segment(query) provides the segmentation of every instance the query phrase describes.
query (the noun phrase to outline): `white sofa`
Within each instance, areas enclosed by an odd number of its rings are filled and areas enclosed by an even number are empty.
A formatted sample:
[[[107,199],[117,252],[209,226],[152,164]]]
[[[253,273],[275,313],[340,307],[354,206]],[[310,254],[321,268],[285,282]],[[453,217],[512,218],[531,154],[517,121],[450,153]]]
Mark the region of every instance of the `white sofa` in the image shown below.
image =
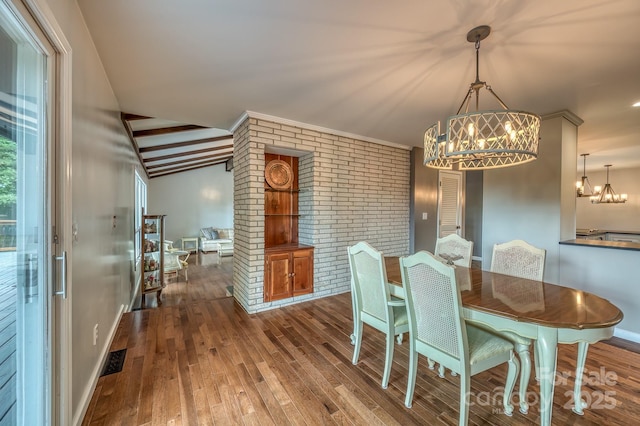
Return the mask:
[[[200,250],[204,253],[211,251],[219,252],[219,254],[233,254],[233,242],[234,232],[233,228],[221,228],[209,227],[207,228],[201,228],[200,233],[201,233],[200,240]]]

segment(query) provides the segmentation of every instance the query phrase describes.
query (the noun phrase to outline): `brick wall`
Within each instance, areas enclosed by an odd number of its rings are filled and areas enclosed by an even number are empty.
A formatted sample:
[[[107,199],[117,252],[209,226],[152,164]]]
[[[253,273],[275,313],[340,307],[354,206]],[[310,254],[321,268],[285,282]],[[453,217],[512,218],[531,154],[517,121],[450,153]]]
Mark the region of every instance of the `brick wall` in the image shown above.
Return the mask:
[[[348,246],[364,239],[388,255],[405,255],[409,250],[410,150],[388,146],[270,120],[248,116],[234,131],[234,224],[235,228],[234,257],[234,298],[250,313],[307,300],[350,291],[350,274],[346,252]],[[314,293],[289,299],[263,303],[264,251],[264,157],[265,147],[272,152],[284,149],[299,152],[299,186],[301,190],[299,200],[299,243],[315,246],[314,267]]]

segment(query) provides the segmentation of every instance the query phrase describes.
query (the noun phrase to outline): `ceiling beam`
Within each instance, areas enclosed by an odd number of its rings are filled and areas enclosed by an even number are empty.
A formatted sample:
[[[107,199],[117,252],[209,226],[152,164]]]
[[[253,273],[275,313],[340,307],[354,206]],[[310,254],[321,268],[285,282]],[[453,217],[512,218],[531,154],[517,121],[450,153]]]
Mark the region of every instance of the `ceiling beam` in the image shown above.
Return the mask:
[[[161,172],[154,174],[151,175],[150,178],[153,178],[167,175],[179,173],[202,168],[220,164],[223,164],[227,161],[220,161],[222,162],[217,162],[210,164],[200,166],[186,169],[178,167],[176,168],[171,169],[166,173]]]
[[[133,132],[133,137],[137,138],[162,135],[188,131],[206,129],[210,129],[210,127],[206,127],[197,125],[182,125],[178,126],[175,126],[142,130],[138,130]]]
[[[147,170],[143,159],[139,150],[139,148],[133,134],[129,121],[124,117],[130,114],[121,113],[121,120],[131,143],[138,158],[139,162],[143,169],[147,178],[150,178],[148,170]]]
[[[188,164],[190,163],[195,165],[197,164],[201,164],[201,162],[206,160],[208,162],[216,160],[225,160],[233,157],[233,155],[223,154],[214,155],[199,157],[191,159],[172,162],[163,163],[155,165],[148,165],[146,169],[151,170],[168,166],[176,165],[181,164]]]
[[[167,149],[180,148],[193,145],[214,142],[233,139],[233,135],[226,135],[222,136],[214,137],[209,138],[194,140],[172,143],[167,144],[157,145],[146,147],[141,147],[140,150],[141,153],[154,151]]]
[[[228,149],[233,149],[233,145],[227,145],[218,147],[211,148],[198,150],[183,152],[167,155],[148,158],[144,158],[142,162],[148,162],[166,160],[182,156],[194,155],[195,154],[209,153],[213,151],[218,151]]]

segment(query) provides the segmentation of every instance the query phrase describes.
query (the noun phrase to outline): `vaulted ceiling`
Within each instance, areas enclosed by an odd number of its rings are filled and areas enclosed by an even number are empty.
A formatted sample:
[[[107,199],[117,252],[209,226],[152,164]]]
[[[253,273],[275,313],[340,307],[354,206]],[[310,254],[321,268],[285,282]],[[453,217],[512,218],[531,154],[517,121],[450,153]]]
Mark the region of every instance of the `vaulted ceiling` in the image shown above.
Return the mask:
[[[585,121],[579,129],[578,153],[590,152],[587,169],[601,169],[605,163],[620,167],[640,167],[640,109],[630,106],[640,99],[640,0],[544,0],[528,1],[498,0],[408,0],[400,2],[357,0],[292,1],[288,0],[163,0],[109,1],[77,0],[121,108],[126,117],[145,116],[176,123],[218,129],[209,135],[197,135],[202,129],[151,135],[150,120],[126,120],[150,174],[179,172],[188,156],[181,151],[193,151],[193,168],[224,159],[228,151],[212,149],[231,143],[225,140],[196,141],[225,136],[245,110],[410,146],[420,146],[426,127],[455,113],[475,73],[474,44],[466,42],[467,31],[479,25],[490,25],[493,33],[480,44],[480,74],[510,107],[542,115],[568,109]],[[195,151],[211,148],[211,158],[197,158]],[[576,157],[576,169],[582,172],[582,158]],[[164,167],[155,156],[166,157]],[[198,143],[176,145],[189,139]],[[481,104],[483,108],[500,108]],[[489,102],[490,95],[480,99]]]
[[[140,160],[149,178],[157,177],[215,165],[232,161],[233,153],[233,135],[223,130],[196,125],[186,124],[127,113],[122,113],[121,118]]]

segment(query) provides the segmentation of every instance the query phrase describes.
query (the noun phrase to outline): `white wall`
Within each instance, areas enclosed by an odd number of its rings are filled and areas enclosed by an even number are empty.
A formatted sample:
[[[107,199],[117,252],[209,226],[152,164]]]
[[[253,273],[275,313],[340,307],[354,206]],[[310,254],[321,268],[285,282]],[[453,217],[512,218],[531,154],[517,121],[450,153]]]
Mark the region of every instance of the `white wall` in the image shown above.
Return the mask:
[[[610,168],[609,182],[614,190],[618,193],[628,193],[628,201],[623,204],[591,204],[588,197],[576,198],[576,224],[577,228],[629,231],[640,232],[640,168],[616,169],[615,165]],[[592,172],[586,173],[592,186],[603,186],[606,182],[606,170],[603,166],[602,172]]]
[[[78,231],[69,259],[72,273],[70,295],[72,302],[72,361],[71,406],[75,423],[80,421],[91,396],[113,333],[123,311],[129,303],[132,290],[134,171],[138,161],[120,120],[120,109],[75,0],[49,0],[47,2],[72,50],[72,180],[72,220]],[[98,344],[93,346],[93,328],[98,324]],[[116,216],[116,227],[111,226]],[[72,238],[67,234],[62,238]]]
[[[175,242],[175,247],[179,246],[182,237],[199,237],[201,227],[233,228],[233,201],[234,193],[233,172],[226,172],[224,164],[189,171],[150,179],[148,186],[148,214],[165,214],[165,239]]]

